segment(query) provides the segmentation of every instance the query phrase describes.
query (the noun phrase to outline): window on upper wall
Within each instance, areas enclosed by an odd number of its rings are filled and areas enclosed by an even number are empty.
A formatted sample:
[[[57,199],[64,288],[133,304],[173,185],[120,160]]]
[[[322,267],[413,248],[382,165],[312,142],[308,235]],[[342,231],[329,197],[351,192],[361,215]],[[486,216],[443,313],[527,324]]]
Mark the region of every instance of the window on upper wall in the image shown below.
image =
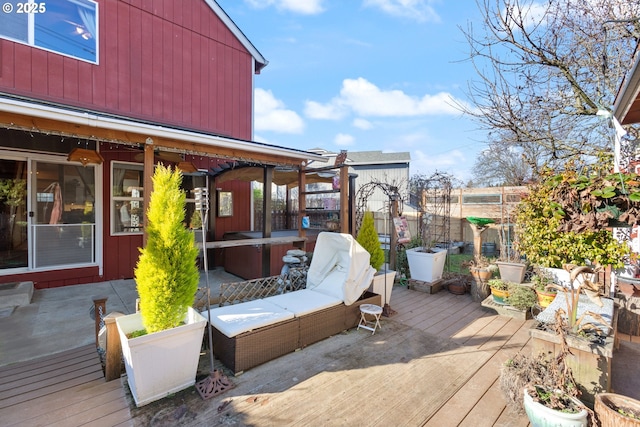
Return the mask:
[[[51,0],[41,1],[27,0],[23,1],[11,0],[4,0],[0,17],[0,38],[14,41],[93,63],[98,63],[98,4],[91,0]]]

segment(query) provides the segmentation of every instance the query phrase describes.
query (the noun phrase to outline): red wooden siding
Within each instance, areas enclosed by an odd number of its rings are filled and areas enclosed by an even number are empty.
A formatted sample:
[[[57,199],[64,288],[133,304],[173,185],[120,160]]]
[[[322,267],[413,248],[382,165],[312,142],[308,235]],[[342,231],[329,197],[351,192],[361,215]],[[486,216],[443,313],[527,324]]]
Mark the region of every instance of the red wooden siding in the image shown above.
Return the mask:
[[[169,125],[225,135],[242,139],[251,139],[251,119],[253,70],[251,55],[241,44],[203,0],[178,1],[174,0],[99,0],[99,65],[92,64],[5,40],[0,40],[0,91]]]
[[[52,288],[80,284],[88,284],[102,281],[102,277],[98,275],[98,267],[86,267],[82,268],[67,269],[15,274],[2,276],[2,280],[6,283],[16,281],[32,281],[36,289]]]
[[[133,277],[133,272],[139,256],[138,248],[142,246],[142,235],[111,235],[110,227],[111,221],[111,207],[110,202],[111,186],[111,162],[119,161],[136,163],[135,156],[142,152],[123,145],[103,143],[100,150],[105,160],[103,170],[104,220],[103,225],[104,247],[104,280],[113,280]],[[233,192],[234,213],[232,217],[216,218],[215,228],[216,228],[215,238],[221,240],[225,232],[232,231],[250,231],[251,205],[250,201],[252,194],[250,182],[234,181],[224,183],[218,186],[224,190]],[[227,160],[214,159],[198,156],[191,156],[187,155],[185,160],[194,164],[200,169],[207,169],[215,167]],[[210,251],[213,257],[212,262],[217,266],[222,266],[224,262],[224,250]],[[211,194],[212,202],[212,210],[215,205],[215,191]],[[216,188],[212,182],[212,189]]]

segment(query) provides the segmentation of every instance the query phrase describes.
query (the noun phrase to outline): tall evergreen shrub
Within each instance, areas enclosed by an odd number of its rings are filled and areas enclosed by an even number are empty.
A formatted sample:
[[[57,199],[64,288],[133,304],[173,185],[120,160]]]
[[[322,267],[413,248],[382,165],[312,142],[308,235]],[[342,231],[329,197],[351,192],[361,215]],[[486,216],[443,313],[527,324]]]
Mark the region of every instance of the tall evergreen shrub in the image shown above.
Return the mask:
[[[134,273],[140,300],[140,310],[144,326],[148,333],[169,329],[180,325],[193,302],[199,283],[199,274],[196,264],[198,250],[195,246],[193,233],[184,227],[186,194],[180,189],[183,174],[177,169],[173,170],[160,164],[156,168],[153,178],[153,188],[147,213],[148,224],[147,229],[147,243],[145,248],[140,249],[140,256]]]
[[[375,228],[373,215],[370,211],[365,213],[361,227],[357,235],[356,239],[361,246],[369,252],[370,256],[370,264],[377,272],[384,262],[384,252],[381,247],[378,234]]]

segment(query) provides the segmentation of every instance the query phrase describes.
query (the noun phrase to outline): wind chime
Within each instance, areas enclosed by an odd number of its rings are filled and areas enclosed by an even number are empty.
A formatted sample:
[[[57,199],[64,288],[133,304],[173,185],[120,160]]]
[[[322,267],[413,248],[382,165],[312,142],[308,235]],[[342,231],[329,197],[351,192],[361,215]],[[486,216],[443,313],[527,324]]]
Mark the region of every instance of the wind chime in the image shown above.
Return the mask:
[[[214,369],[214,357],[211,320],[210,291],[206,242],[206,235],[209,207],[209,195],[208,188],[202,187],[194,188],[195,200],[195,207],[200,213],[202,221],[202,236],[203,258],[204,268],[207,286],[207,303],[208,325],[208,340],[210,359],[210,375],[204,379],[195,384],[195,388],[203,399],[208,399],[217,395],[234,387],[230,380],[218,370]]]

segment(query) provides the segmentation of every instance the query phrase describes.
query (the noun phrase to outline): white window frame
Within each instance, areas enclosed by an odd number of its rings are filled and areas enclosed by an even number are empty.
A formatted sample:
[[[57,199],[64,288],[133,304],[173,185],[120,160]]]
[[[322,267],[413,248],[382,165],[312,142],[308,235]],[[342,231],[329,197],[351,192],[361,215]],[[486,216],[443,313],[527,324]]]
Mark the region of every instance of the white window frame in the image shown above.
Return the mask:
[[[117,161],[111,162],[110,179],[110,198],[109,202],[110,218],[110,234],[113,236],[122,236],[139,235],[143,233],[142,223],[136,230],[130,231],[125,231],[117,230],[116,224],[120,217],[120,214],[116,208],[116,203],[130,202],[135,202],[139,203],[138,207],[142,207],[143,211],[145,210],[143,203],[143,197],[144,193],[142,192],[139,197],[114,195],[113,192],[115,175],[114,170],[118,168],[123,169],[127,169],[141,171],[144,177],[144,165],[140,163]],[[144,192],[144,181],[143,179],[140,187]]]
[[[99,27],[99,4],[93,0],[82,0],[82,2],[77,0],[63,0],[72,3],[82,5],[83,2],[95,4],[95,24],[96,28],[94,37],[95,41],[95,61],[79,57],[69,53],[47,48],[35,43],[35,17],[36,13],[27,13],[27,41],[16,39],[4,34],[0,30],[0,38],[57,54],[85,62],[97,65],[99,64],[99,36],[100,32]],[[0,13],[17,13],[18,8],[17,5],[33,4],[36,6],[30,6],[28,10],[37,10],[37,13],[47,13],[46,8],[47,4],[46,0],[42,0],[38,1],[34,0],[18,1],[4,1],[3,4],[12,6],[12,11],[8,12],[4,10]]]

